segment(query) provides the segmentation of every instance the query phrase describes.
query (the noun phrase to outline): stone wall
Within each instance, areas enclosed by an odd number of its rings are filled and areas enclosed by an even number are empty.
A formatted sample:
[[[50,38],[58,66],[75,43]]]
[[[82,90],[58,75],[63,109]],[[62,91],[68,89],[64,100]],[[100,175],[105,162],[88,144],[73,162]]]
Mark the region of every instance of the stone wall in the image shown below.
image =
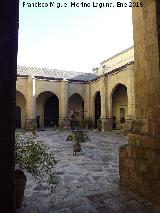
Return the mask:
[[[26,108],[25,117],[22,118],[23,128],[25,123],[24,119],[35,120],[36,116],[40,116],[40,123],[42,127],[44,124],[43,119],[44,121],[44,104],[47,99],[52,95],[56,95],[59,100],[59,119],[60,123],[66,122],[70,117],[68,110],[68,101],[71,96],[75,94],[79,94],[83,98],[84,102],[84,116],[93,120],[94,123],[95,119],[95,96],[98,91],[100,91],[101,101],[101,118],[103,121],[104,126],[103,131],[110,130],[112,129],[112,95],[114,90],[118,84],[124,84],[127,88],[128,100],[127,111],[129,116],[133,117],[134,115],[135,104],[134,99],[134,91],[133,84],[134,80],[133,75],[133,65],[128,65],[124,70],[112,75],[102,76],[96,80],[92,82],[86,83],[74,82],[70,82],[59,80],[54,80],[36,79],[32,76],[24,77],[18,77],[16,85],[17,91],[21,92],[25,98],[26,104]]]
[[[27,89],[28,85],[27,84],[27,79],[29,78],[25,77],[17,77],[16,86],[16,90],[23,94],[25,98],[26,100],[27,98]]]
[[[160,17],[159,8],[159,0],[143,0],[143,7],[138,9],[133,8],[133,22],[135,49],[135,62],[134,67],[135,79],[135,102],[136,106],[135,116],[136,120],[132,130],[132,134],[129,135],[128,141],[128,145],[124,146],[120,148],[120,182],[122,187],[132,191],[160,205],[160,115],[160,62],[159,64],[160,56],[160,50],[159,45],[160,41],[158,31],[158,21]]]
[[[135,134],[129,134],[128,139],[128,145],[123,145],[125,146],[120,147],[119,159],[120,163],[120,183],[122,187],[133,192],[138,194],[160,205],[160,182],[159,184],[160,176],[160,164],[159,166],[160,158],[160,143],[159,138],[151,136]]]
[[[101,69],[97,70],[100,71],[101,71],[100,73],[98,72],[98,74],[100,74],[103,72],[100,70],[102,70],[103,66],[104,68],[105,66],[104,73],[107,73],[117,68],[121,67],[126,64],[132,61],[134,61],[134,47],[131,47],[119,53],[104,61],[100,63],[101,67],[100,67]]]

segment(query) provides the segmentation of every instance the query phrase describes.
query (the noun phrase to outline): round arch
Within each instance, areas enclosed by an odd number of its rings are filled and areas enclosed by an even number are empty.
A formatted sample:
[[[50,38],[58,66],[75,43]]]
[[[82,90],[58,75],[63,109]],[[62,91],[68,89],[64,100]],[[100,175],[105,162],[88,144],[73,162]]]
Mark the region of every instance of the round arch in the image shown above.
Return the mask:
[[[93,99],[93,106],[92,104],[93,108],[94,116],[95,123],[95,127],[97,127],[97,121],[101,116],[101,98],[100,91],[98,91],[94,94]]]
[[[26,101],[25,97],[20,91],[16,90],[16,128],[23,128],[25,127],[26,111]]]
[[[76,93],[72,94],[68,100],[68,114],[71,122],[71,126],[78,126],[79,122],[84,118],[84,100],[80,94],[79,93]]]
[[[57,92],[55,91],[53,91],[49,89],[46,90],[42,89],[40,90],[38,90],[35,95],[36,99],[42,94],[44,93],[48,93],[49,95],[49,93],[54,95],[57,96],[58,100],[59,98],[59,94],[58,96],[59,92],[57,95]]]
[[[52,92],[48,91],[45,91],[41,93],[40,92],[36,99],[36,116],[37,126],[39,127],[41,126],[45,127],[49,127],[58,126],[59,124],[59,100],[57,96],[57,95]]]
[[[81,93],[80,92],[75,90],[74,88],[73,91],[70,91],[68,98],[69,99],[74,95],[76,94],[80,96],[84,101],[85,99],[85,95]]]
[[[111,110],[111,116],[113,119],[113,129],[118,128],[126,121],[126,118],[128,114],[128,100],[127,87],[123,84],[119,83],[115,85],[115,86],[112,90],[110,98]]]
[[[111,98],[113,94],[116,89],[119,85],[121,85],[127,88],[127,85],[126,84],[122,82],[119,82],[115,84],[111,90],[110,96]]]

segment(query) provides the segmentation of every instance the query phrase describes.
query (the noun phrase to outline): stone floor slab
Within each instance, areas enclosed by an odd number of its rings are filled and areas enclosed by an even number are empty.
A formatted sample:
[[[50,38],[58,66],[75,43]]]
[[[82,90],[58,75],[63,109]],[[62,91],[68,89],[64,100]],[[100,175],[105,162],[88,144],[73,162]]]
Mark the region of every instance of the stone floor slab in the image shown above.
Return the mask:
[[[160,213],[160,208],[139,197],[135,196],[131,193],[124,192],[119,187],[119,162],[118,158],[119,154],[119,146],[127,143],[127,138],[116,132],[101,133],[92,131],[88,131],[90,141],[81,144],[82,151],[77,155],[73,157],[72,142],[70,141],[65,141],[70,132],[62,132],[50,130],[45,131],[39,131],[37,134],[38,139],[44,141],[47,146],[54,152],[58,162],[56,166],[56,173],[57,185],[55,185],[55,191],[51,201],[48,195],[47,186],[41,188],[37,188],[31,175],[27,174],[27,179],[28,177],[25,193],[23,205],[21,210],[17,210],[17,213],[73,213],[115,213],[136,213],[140,212],[145,213]]]

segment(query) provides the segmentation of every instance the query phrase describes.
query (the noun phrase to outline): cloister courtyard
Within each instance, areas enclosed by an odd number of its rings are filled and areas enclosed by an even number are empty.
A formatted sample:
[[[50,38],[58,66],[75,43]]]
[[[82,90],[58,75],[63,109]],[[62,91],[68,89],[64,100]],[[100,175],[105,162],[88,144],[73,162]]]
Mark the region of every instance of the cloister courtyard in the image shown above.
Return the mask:
[[[60,132],[60,130],[54,130],[51,128],[41,131],[37,131],[36,136],[39,140],[43,141],[54,153],[55,156],[58,161],[55,168],[55,189],[52,198],[50,198],[47,185],[39,187],[35,184],[33,177],[28,173],[27,176],[27,185],[25,191],[24,199],[22,207],[17,213],[105,213],[114,213],[118,212],[125,213],[156,213],[160,212],[160,208],[152,203],[129,192],[122,190],[119,185],[119,147],[127,143],[127,137],[123,136],[121,132],[117,130],[110,132],[99,132],[95,130],[88,130],[87,133],[90,140],[81,143],[81,152],[73,156],[73,141],[66,141],[67,136],[71,133],[68,131]],[[23,137],[31,133],[27,132],[24,134],[22,130],[18,131],[23,134]]]

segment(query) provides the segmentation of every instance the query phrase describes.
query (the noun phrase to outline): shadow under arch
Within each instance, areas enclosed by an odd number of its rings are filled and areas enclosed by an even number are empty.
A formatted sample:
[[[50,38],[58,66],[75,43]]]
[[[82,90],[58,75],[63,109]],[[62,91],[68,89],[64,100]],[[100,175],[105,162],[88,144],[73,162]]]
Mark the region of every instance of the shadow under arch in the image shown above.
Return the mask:
[[[59,99],[57,96],[57,95],[50,91],[44,91],[39,94],[36,99],[36,116],[37,126],[40,127],[49,127],[58,126],[59,124]]]
[[[79,93],[75,93],[71,95],[68,100],[68,113],[70,120],[70,127],[75,126],[75,127],[79,125],[81,120],[84,118],[84,100],[82,96]]]
[[[24,94],[17,90],[16,91],[16,128],[25,128],[26,110],[26,100]]]
[[[100,91],[98,91],[94,94],[93,99],[93,108],[94,112],[93,110],[94,117],[95,127],[97,127],[97,121],[101,116],[101,98]]]
[[[112,125],[113,129],[120,128],[123,123],[125,123],[128,113],[128,101],[127,86],[123,84],[119,83],[117,84],[116,84],[112,90],[110,97],[110,106],[111,110],[110,111],[112,119],[113,120]]]

